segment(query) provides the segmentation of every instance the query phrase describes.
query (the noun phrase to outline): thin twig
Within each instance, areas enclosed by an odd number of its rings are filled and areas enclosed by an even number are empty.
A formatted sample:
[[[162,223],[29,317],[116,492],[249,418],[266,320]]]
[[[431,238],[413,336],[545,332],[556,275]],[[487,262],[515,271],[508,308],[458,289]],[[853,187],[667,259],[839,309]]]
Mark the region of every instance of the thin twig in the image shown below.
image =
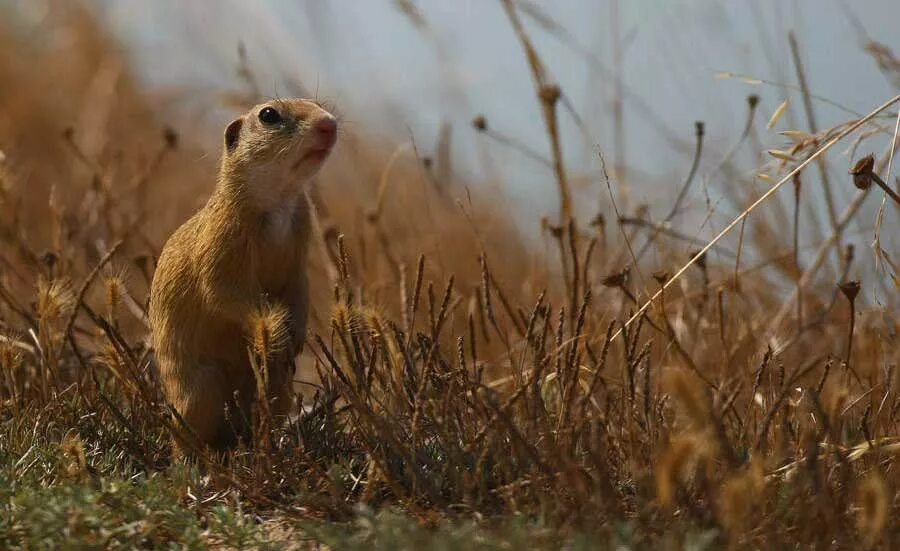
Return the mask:
[[[535,85],[537,95],[542,107],[543,118],[550,138],[552,151],[554,169],[556,173],[560,197],[560,223],[565,224],[572,216],[571,194],[564,165],[555,106],[560,94],[558,87],[553,91],[553,87],[548,82],[543,64],[524,28],[512,0],[501,0],[516,34],[525,50]]]
[[[818,134],[818,130],[811,97],[795,34],[791,30],[788,34],[788,38],[796,71],[804,102],[804,106],[809,128],[812,134]],[[841,232],[837,225],[838,217],[834,201],[827,169],[824,157],[819,157],[817,162],[824,191],[824,196],[832,229],[837,235],[836,241],[840,246],[841,238]]]

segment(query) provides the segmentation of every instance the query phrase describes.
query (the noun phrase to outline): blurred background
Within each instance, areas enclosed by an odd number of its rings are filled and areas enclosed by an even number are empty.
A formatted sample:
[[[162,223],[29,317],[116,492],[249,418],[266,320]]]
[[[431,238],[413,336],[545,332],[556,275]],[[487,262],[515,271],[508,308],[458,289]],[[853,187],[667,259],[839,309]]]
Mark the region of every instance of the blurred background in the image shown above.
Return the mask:
[[[128,1],[87,2],[134,61],[142,79],[158,91],[182,92],[175,106],[209,110],[209,98],[234,87],[237,44],[244,44],[261,92],[269,96],[292,93],[294,84],[333,101],[359,132],[398,142],[414,138],[424,150],[436,142],[442,122],[453,125],[455,167],[475,178],[500,177],[520,208],[543,213],[557,199],[551,171],[533,160],[500,147],[492,148],[493,168],[480,164],[468,121],[482,113],[495,128],[549,159],[549,145],[525,56],[499,1],[390,0],[329,2],[315,0],[209,1],[185,2],[166,0],[139,7]],[[855,112],[865,112],[893,94],[895,83],[881,75],[865,45],[874,39],[897,51],[900,45],[891,25],[900,18],[900,3],[889,0],[850,2],[831,0],[729,2],[718,0],[567,0],[553,2],[530,0],[519,2],[522,19],[553,80],[558,82],[587,128],[583,136],[570,116],[560,117],[567,167],[576,174],[596,174],[597,149],[628,164],[637,200],[654,205],[672,199],[690,163],[695,119],[705,121],[709,140],[700,173],[716,164],[744,126],[746,94],[761,95],[761,124],[787,96],[794,104],[779,129],[807,129],[798,93],[782,88],[714,78],[724,71],[792,85],[798,84],[786,33],[796,32],[810,90]],[[848,112],[820,100],[815,105],[818,125],[823,129],[846,121]],[[613,107],[618,92],[623,104],[623,152],[617,157]],[[42,1],[27,2],[38,21]],[[780,138],[761,129],[762,139],[775,144]],[[229,114],[219,114],[213,121],[218,130]]]

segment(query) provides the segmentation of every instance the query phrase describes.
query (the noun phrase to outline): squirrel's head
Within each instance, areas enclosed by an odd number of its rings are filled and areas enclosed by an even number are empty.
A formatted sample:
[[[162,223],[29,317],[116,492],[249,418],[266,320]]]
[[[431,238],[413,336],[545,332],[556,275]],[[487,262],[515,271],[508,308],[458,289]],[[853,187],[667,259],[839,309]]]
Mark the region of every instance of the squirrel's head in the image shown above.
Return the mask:
[[[265,175],[267,180],[274,180],[271,185],[279,185],[283,183],[298,183],[315,175],[329,155],[337,140],[338,126],[336,118],[317,102],[303,99],[278,99],[257,105],[227,126],[224,135],[224,144],[222,160],[223,171],[227,170],[229,177],[245,180],[256,180],[253,175]]]

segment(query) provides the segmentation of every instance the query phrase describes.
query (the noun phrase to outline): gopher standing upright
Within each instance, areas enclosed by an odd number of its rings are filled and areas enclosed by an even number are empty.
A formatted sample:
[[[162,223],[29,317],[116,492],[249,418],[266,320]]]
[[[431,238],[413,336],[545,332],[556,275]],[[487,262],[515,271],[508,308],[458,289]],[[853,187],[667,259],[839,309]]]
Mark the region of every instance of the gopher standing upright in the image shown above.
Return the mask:
[[[206,205],[171,236],[162,251],[152,284],[149,314],[154,347],[166,396],[197,437],[217,450],[233,444],[236,434],[246,433],[246,423],[256,391],[256,381],[248,355],[250,317],[262,309],[282,312],[282,324],[289,337],[287,345],[269,365],[268,397],[273,415],[285,415],[290,404],[294,357],[305,337],[309,301],[306,264],[311,215],[302,184],[319,170],[337,140],[337,119],[313,101],[286,98],[258,105],[227,126],[216,188]],[[226,406],[231,413],[226,420]]]

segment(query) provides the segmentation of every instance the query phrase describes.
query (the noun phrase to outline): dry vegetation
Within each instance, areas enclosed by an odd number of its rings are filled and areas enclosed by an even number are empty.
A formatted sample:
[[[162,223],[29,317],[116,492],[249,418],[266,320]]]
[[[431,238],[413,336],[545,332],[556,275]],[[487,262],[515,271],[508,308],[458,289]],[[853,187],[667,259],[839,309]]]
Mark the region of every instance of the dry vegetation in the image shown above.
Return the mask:
[[[529,546],[672,548],[894,548],[899,541],[897,453],[900,449],[897,288],[888,250],[878,253],[884,268],[858,284],[847,277],[855,263],[872,261],[867,239],[842,235],[864,202],[884,197],[863,164],[852,200],[821,216],[819,253],[800,266],[794,200],[823,190],[815,160],[795,178],[784,177],[862,116],[834,129],[790,133],[791,148],[773,152],[766,174],[788,187],[734,226],[740,240],[689,256],[702,246],[630,205],[618,205],[617,215],[543,223],[542,248],[521,237],[509,214],[482,198],[490,185],[449,180],[445,150],[428,157],[420,146],[386,151],[346,134],[315,194],[319,215],[311,272],[316,296],[313,326],[300,366],[296,414],[285,427],[269,427],[264,408],[257,408],[255,446],[220,458],[202,454],[198,465],[171,464],[169,416],[146,344],[144,306],[156,256],[165,237],[210,191],[215,167],[188,126],[167,129],[153,98],[132,79],[127,62],[90,17],[70,8],[52,9],[45,42],[0,25],[0,415],[0,548],[169,546],[266,547],[324,541],[335,547],[446,548]],[[558,118],[567,115],[565,96],[547,78],[513,2],[505,4],[527,52],[554,152],[547,185],[559,185],[563,217],[571,216],[568,179],[556,133]],[[862,158],[872,137],[893,135],[895,104],[847,138]],[[760,187],[725,184],[737,213],[757,199]],[[875,42],[869,49],[886,75],[900,80],[900,61]],[[231,102],[255,100],[251,74],[240,70]],[[481,117],[471,132],[489,148],[500,136]],[[262,319],[252,347],[263,360],[271,328]],[[876,155],[874,167],[891,188],[887,150]],[[620,182],[600,179],[593,186],[607,200]],[[831,155],[832,174],[849,172],[845,156]],[[726,157],[720,171],[739,182],[740,174]],[[868,290],[886,280],[880,304]],[[898,206],[889,196],[884,207],[895,221]],[[633,315],[664,284],[652,306]],[[752,97],[748,109],[751,121],[760,117]],[[836,257],[836,275],[821,266]]]

